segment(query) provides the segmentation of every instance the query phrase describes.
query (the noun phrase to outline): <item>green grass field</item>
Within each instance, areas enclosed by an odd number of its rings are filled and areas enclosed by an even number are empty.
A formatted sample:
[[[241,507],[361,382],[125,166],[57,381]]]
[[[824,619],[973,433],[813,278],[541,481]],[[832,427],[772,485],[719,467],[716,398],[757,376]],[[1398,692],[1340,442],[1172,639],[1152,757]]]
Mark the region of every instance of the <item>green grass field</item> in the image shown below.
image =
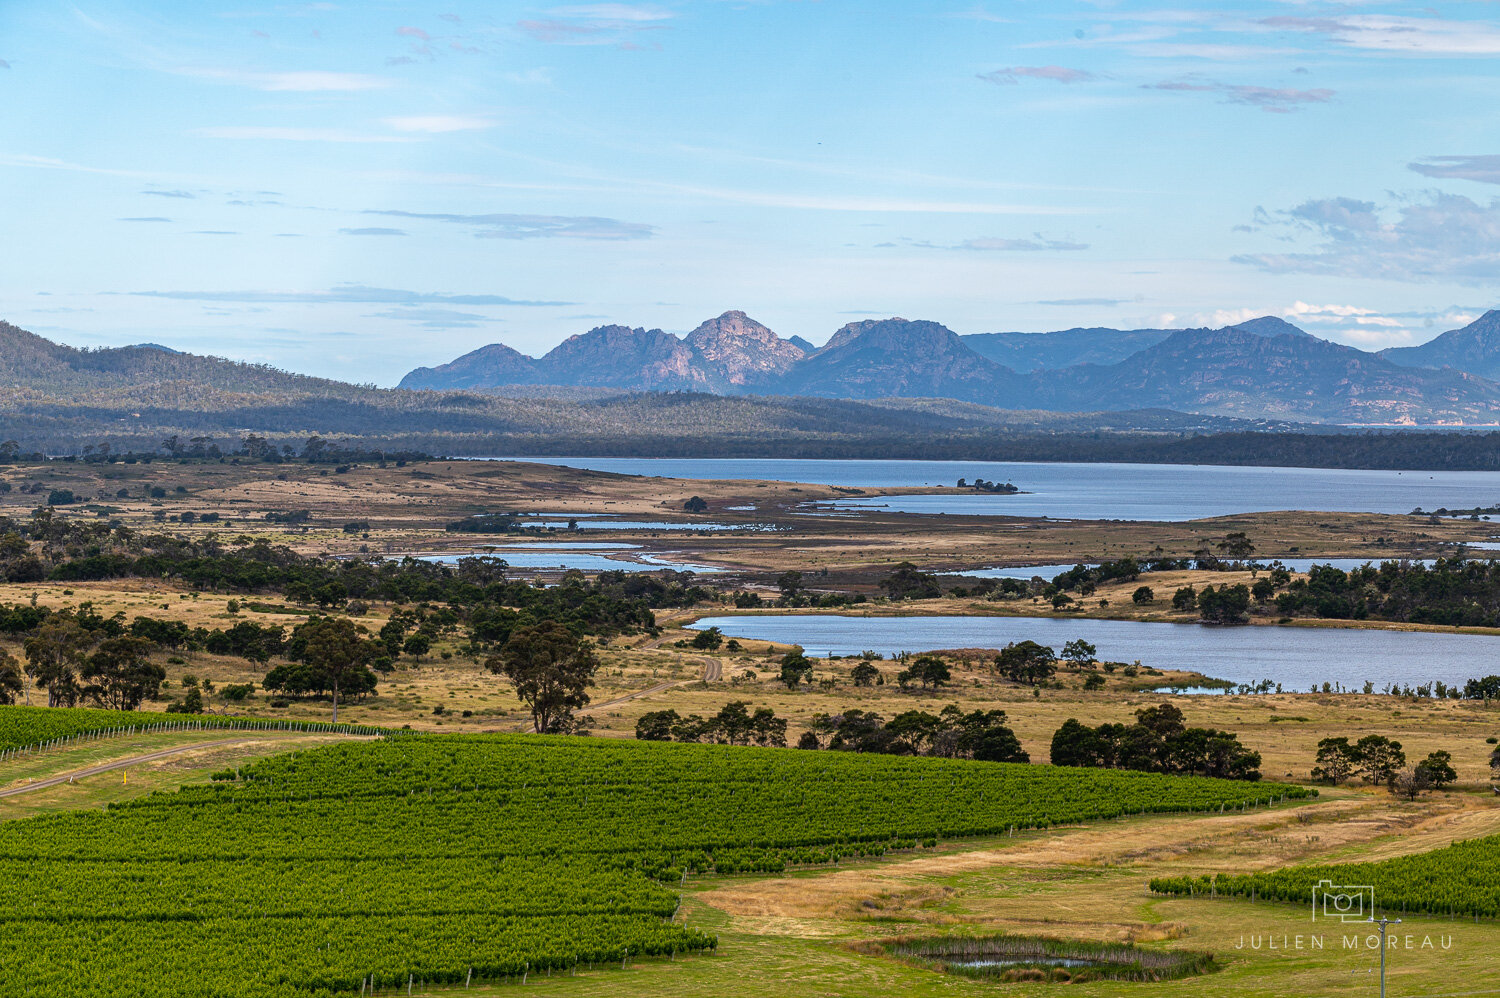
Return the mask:
[[[684,923],[677,916],[684,882],[736,871],[784,872],[788,866],[823,866],[889,853],[934,857],[948,840],[978,836],[1046,840],[1045,829],[1065,823],[1179,812],[1264,817],[1270,801],[1306,791],[1272,785],[1006,764],[589,739],[436,736],[332,744],[225,770],[232,779],[85,811],[0,824],[0,893],[18,900],[0,918],[11,946],[0,952],[0,978],[31,981],[39,995],[112,995],[129,986],[165,995],[304,995],[328,989],[357,993],[369,979],[391,989],[413,980],[445,983],[567,974],[652,956],[664,963],[718,946],[710,915]]]
[[[0,801],[0,889],[7,898],[0,979],[27,981],[35,994],[296,997],[358,993],[373,972],[384,995],[412,994],[512,994],[519,983],[561,995],[724,996],[1039,994],[1046,987],[1092,997],[1167,992],[1215,997],[1373,994],[1378,953],[1361,942],[1346,950],[1344,926],[1312,921],[1308,904],[1152,894],[1148,880],[1238,871],[1271,882],[1301,869],[1368,860],[1397,869],[1451,868],[1444,846],[1500,833],[1500,808],[1479,794],[1445,793],[1407,804],[1380,791],[1340,788],[1313,799],[1239,808],[1288,788],[1096,771],[833,753],[519,736],[443,736],[374,741],[327,735],[193,730],[86,741],[0,763],[0,788],[181,746],[192,752],[131,769],[128,786],[115,771]],[[1011,984],[965,979],[869,952],[864,943],[881,938],[998,932],[1214,953],[1219,972],[1160,983]],[[1408,915],[1400,949],[1389,952],[1392,995],[1484,994],[1500,932],[1495,921]],[[1483,875],[1488,852],[1467,866]]]

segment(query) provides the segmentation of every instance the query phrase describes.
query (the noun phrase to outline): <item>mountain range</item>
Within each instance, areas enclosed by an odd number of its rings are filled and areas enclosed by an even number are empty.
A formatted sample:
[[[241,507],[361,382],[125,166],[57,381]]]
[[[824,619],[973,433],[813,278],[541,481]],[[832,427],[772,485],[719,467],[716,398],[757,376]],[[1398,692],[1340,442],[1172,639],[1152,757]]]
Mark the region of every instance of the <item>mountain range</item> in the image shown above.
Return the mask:
[[[598,453],[674,456],[708,453],[747,456],[930,456],[941,444],[952,457],[986,454],[1021,437],[1067,438],[1147,434],[1151,439],[1209,433],[1294,430],[1286,420],[1247,420],[1152,410],[1123,413],[1015,411],[940,398],[841,399],[677,391],[663,392],[539,385],[503,392],[387,389],[299,375],[260,365],[169,350],[154,344],[79,350],[0,321],[0,441],[15,440],[26,451],[76,455],[83,446],[154,450],[165,437],[216,439],[233,451],[247,432],[298,445],[312,434],[389,449],[411,448],[454,455]],[[700,354],[714,358],[715,384],[721,388],[756,381],[796,360],[800,346],[745,353],[746,329],[731,321],[704,331],[695,341]],[[624,347],[645,346],[630,361],[681,377],[683,346],[671,337],[627,338]],[[533,361],[497,344],[481,353],[496,364],[527,371]],[[597,340],[580,336],[578,369],[587,371],[587,348]],[[749,330],[750,342],[767,334]]]
[[[607,325],[571,337],[539,359],[495,343],[433,368],[417,368],[400,381],[403,389],[464,390],[500,394],[517,386],[585,386],[631,391],[690,391],[729,395],[804,396],[847,399],[944,398],[999,408],[1073,412],[1154,408],[1231,417],[1353,424],[1494,423],[1500,407],[1500,310],[1424,345],[1372,353],[1323,340],[1279,318],[1267,316],[1216,329],[1141,329],[1077,328],[1048,333],[958,334],[937,322],[894,318],[847,323],[819,349],[802,338],[783,338],[738,310],[704,322],[683,339],[661,330]]]

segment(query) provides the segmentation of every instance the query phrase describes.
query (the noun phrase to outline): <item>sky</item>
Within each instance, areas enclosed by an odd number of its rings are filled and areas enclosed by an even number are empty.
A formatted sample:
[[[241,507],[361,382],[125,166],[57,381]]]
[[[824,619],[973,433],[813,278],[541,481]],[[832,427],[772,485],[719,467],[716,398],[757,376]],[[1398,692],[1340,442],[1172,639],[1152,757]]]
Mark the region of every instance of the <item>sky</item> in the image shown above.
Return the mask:
[[[536,356],[568,336],[610,322],[682,333],[729,308],[819,344],[847,321],[892,315],[940,321],[958,333],[1224,324],[1269,313],[1363,350],[1420,343],[1500,303],[1500,3],[1273,0],[1210,3],[1042,0],[805,2],[706,0],[592,4],[448,3],[109,2],[3,0],[0,16],[0,318],[62,343],[92,347],[147,342],[363,383],[393,385],[406,372],[499,341]]]

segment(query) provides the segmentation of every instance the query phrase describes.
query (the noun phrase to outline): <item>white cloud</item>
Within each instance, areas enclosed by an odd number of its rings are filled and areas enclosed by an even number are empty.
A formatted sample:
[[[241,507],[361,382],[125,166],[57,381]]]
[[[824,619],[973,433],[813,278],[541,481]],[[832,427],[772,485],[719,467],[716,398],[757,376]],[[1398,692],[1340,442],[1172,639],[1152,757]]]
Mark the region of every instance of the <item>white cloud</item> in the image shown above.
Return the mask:
[[[1237,309],[1219,309],[1204,313],[1199,313],[1193,317],[1194,324],[1210,326],[1215,328],[1236,325],[1264,315],[1265,311],[1251,308],[1241,308]]]
[[[192,68],[181,70],[181,74],[271,92],[353,92],[385,89],[395,85],[395,81],[389,78],[357,73],[318,71],[256,72],[215,69]]]
[[[981,237],[966,240],[952,248],[979,251],[1026,252],[1055,251],[1079,251],[1089,249],[1088,245],[1072,241],[1048,239],[1039,233],[1035,233],[1033,238],[1015,238]]]
[[[655,226],[600,217],[536,215],[506,213],[484,214],[423,213],[398,210],[366,210],[367,214],[436,221],[473,226],[477,237],[499,239],[564,238],[595,240],[629,240],[650,238],[655,232]]]
[[[1095,73],[1084,70],[1056,65],[1044,66],[1010,66],[980,75],[980,78],[1001,85],[1016,85],[1020,78],[1041,79],[1063,84],[1092,81],[1098,78]]]
[[[1183,92],[1211,93],[1221,95],[1224,103],[1245,104],[1273,113],[1290,113],[1302,105],[1328,103],[1335,97],[1335,91],[1325,88],[1303,89],[1227,84],[1193,74],[1179,79],[1143,85],[1143,89]]]
[[[1410,198],[1386,209],[1371,202],[1348,198],[1313,199],[1267,218],[1286,230],[1317,233],[1324,241],[1312,252],[1247,254],[1234,257],[1234,262],[1245,263],[1275,274],[1304,273],[1418,282],[1441,280],[1479,286],[1491,286],[1500,270],[1500,198],[1485,205],[1458,195],[1430,193],[1421,198]]]
[[[628,186],[679,197],[688,196],[729,203],[767,207],[845,212],[1004,215],[1076,215],[1096,213],[1098,209],[1078,207],[972,201],[948,201],[861,195],[832,195],[770,192],[641,181]]]
[[[1500,184],[1500,155],[1450,155],[1429,157],[1422,161],[1408,164],[1408,169],[1423,175],[1440,179],[1463,179],[1483,183]]]
[[[43,157],[27,154],[14,154],[0,153],[0,167],[17,167],[67,171],[112,176],[157,179],[157,174],[147,171],[125,170],[90,166],[47,157]]]
[[[631,46],[630,37],[644,31],[658,31],[667,27],[664,23],[674,16],[670,11],[654,6],[606,3],[601,4],[565,6],[549,9],[544,17],[518,21],[515,27],[537,41],[554,44],[589,45],[617,44]]]
[[[650,22],[665,20],[674,17],[671,12],[659,7],[616,3],[603,3],[605,4],[576,5],[554,8],[548,12],[555,16],[591,21]]]
[[[312,141],[354,143],[386,143],[415,141],[408,137],[374,135],[349,132],[337,129],[276,126],[223,126],[198,129],[195,134],[211,138],[280,141]]]
[[[1492,21],[1466,21],[1450,19],[1368,14],[1325,17],[1278,16],[1263,19],[1258,23],[1269,28],[1321,34],[1351,48],[1420,55],[1446,55],[1471,56],[1500,54],[1500,27]]]
[[[460,115],[417,115],[389,117],[382,119],[385,124],[398,131],[435,134],[469,130],[478,130],[494,127],[494,122],[484,117]]]
[[[1403,328],[1403,323],[1372,309],[1346,305],[1315,305],[1298,300],[1282,311],[1284,316],[1315,322],[1353,323],[1359,326],[1375,326],[1391,328]]]

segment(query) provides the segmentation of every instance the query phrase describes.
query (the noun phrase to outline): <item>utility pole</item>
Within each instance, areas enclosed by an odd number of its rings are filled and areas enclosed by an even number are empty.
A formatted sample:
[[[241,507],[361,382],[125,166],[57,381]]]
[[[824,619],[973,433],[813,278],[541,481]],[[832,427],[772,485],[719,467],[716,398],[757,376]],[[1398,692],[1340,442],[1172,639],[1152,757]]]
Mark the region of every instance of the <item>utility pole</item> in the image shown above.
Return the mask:
[[[1386,972],[1386,938],[1388,924],[1401,924],[1401,919],[1390,920],[1383,915],[1377,922],[1372,913],[1368,921],[1378,925],[1380,929],[1380,998],[1385,998],[1386,994],[1385,980]]]

